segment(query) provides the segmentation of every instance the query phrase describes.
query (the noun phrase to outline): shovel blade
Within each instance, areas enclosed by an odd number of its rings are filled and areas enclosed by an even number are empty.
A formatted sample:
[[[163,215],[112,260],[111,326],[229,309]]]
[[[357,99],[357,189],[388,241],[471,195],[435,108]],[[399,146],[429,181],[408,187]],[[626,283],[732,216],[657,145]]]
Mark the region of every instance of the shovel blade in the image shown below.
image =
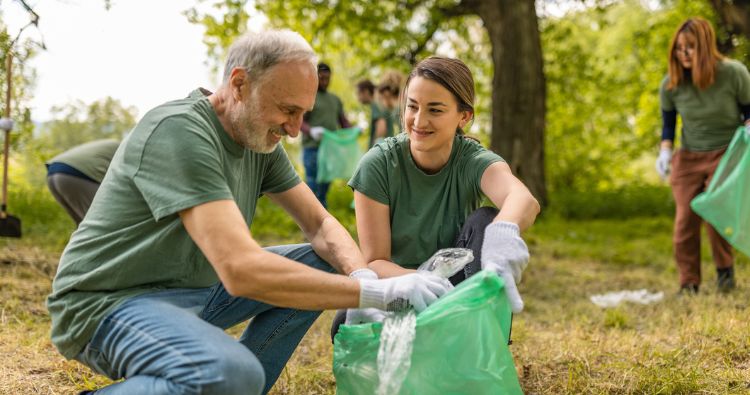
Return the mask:
[[[8,215],[4,218],[0,218],[0,237],[10,237],[19,238],[22,236],[21,225],[21,220],[13,215]]]

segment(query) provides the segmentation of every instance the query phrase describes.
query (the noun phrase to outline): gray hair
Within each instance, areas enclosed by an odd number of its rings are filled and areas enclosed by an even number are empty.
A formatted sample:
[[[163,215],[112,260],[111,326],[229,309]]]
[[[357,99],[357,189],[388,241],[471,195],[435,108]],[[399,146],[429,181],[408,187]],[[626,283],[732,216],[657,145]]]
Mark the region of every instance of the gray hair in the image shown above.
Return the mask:
[[[312,67],[316,67],[317,57],[308,42],[298,33],[288,30],[270,30],[258,33],[246,33],[236,40],[231,46],[229,50],[223,77],[224,84],[228,81],[233,69],[237,67],[244,68],[251,78],[260,79],[266,71],[275,65],[284,62],[306,61],[310,63]]]

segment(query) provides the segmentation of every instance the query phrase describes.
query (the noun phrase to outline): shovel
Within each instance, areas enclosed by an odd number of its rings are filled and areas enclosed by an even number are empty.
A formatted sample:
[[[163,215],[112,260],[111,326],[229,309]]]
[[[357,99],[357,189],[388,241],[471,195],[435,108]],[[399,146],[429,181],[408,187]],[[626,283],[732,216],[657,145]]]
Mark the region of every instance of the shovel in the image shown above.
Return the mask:
[[[6,77],[7,87],[5,113],[5,117],[0,120],[0,126],[5,132],[3,163],[4,161],[3,173],[2,196],[2,202],[0,206],[0,237],[13,237],[20,238],[22,234],[21,229],[21,223],[20,219],[7,213],[7,184],[9,160],[10,132],[13,126],[13,122],[10,118],[11,83],[12,77],[11,73],[12,59],[12,52],[8,50],[7,57]]]

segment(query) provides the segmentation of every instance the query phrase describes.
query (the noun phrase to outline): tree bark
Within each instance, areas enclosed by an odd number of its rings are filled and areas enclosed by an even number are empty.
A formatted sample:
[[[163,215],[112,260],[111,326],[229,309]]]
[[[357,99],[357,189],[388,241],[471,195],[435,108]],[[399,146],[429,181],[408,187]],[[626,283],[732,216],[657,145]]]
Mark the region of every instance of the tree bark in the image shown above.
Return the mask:
[[[522,180],[543,206],[547,203],[547,193],[544,166],[544,145],[545,105],[546,97],[540,36],[534,0],[485,0],[477,2],[477,13],[482,19],[490,38],[494,68],[492,96],[492,120],[491,149],[505,159],[515,175]]]
[[[750,1],[746,0],[736,0],[732,1],[722,0],[710,0],[709,2],[716,12],[720,19],[722,26],[727,33],[729,37],[718,43],[720,51],[725,54],[730,53],[734,48],[732,36],[738,35],[742,35],[750,39]]]

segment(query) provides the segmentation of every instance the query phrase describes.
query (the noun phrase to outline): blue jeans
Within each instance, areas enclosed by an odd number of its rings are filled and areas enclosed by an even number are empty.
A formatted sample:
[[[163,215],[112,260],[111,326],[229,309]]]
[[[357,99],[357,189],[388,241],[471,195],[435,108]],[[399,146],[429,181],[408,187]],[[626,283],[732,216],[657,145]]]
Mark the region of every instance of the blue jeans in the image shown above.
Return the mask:
[[[118,307],[100,323],[91,341],[76,358],[96,371],[113,379],[126,379],[95,392],[100,394],[266,394],[272,387],[292,353],[320,312],[276,307],[257,301],[229,295],[219,282],[214,287],[195,289],[169,289],[138,296],[128,300]],[[332,268],[313,251],[309,244],[270,247],[266,250],[318,269],[333,273]],[[245,321],[253,317],[238,341],[223,331],[228,328]]]
[[[303,149],[303,162],[305,170],[306,183],[324,207],[327,208],[326,196],[331,183],[317,183],[316,179],[318,170],[318,147],[308,147]]]

